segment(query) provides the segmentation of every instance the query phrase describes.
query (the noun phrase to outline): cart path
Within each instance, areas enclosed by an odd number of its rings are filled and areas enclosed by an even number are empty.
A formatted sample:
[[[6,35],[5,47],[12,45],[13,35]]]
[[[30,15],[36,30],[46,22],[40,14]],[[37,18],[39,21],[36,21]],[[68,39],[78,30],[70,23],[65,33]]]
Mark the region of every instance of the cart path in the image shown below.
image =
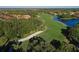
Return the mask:
[[[38,35],[44,32],[45,31],[39,31],[37,32],[36,32],[24,38],[18,40],[18,42],[22,42],[30,39],[33,37]]]

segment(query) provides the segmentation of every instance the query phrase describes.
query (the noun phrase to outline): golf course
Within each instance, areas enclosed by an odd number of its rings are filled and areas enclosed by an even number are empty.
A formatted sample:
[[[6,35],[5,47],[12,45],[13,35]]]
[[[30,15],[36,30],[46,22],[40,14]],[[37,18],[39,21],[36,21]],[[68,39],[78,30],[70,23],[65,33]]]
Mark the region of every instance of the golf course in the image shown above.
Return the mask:
[[[79,10],[77,9],[53,9],[49,8],[45,9],[39,9],[41,8],[37,9],[36,8],[32,9],[26,9],[28,8],[21,9],[15,8],[13,9],[0,9],[0,52],[71,52],[75,51],[73,52],[79,51],[79,17],[78,13],[79,15]]]
[[[54,20],[53,21],[53,16],[48,14],[42,14],[44,13],[40,14],[41,21],[42,19],[45,23],[43,24],[45,24],[47,28],[45,32],[41,33],[39,36],[43,37],[46,41],[51,41],[52,39],[56,39],[61,41],[66,39],[66,37],[61,33],[61,29],[66,29],[66,25],[62,23],[58,22]]]

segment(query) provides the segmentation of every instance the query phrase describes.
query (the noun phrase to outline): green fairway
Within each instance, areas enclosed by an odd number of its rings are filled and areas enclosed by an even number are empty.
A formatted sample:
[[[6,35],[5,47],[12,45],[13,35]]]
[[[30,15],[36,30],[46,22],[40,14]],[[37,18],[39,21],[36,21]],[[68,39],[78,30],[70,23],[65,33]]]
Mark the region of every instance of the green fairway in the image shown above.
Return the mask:
[[[66,26],[63,24],[54,20],[53,21],[53,16],[52,16],[48,14],[40,14],[41,21],[42,19],[44,21],[46,26],[47,26],[47,30],[41,34],[39,36],[43,37],[45,40],[50,41],[53,39],[57,39],[61,41],[65,39],[66,39],[64,35],[61,33],[61,29],[66,29]]]

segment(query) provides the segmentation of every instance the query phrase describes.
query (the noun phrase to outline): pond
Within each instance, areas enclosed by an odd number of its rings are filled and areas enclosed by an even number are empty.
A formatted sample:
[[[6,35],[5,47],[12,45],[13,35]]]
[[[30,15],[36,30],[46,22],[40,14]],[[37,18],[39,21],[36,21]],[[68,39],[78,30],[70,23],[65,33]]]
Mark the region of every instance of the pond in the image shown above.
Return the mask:
[[[54,16],[53,19],[57,21],[59,21],[63,23],[69,27],[72,27],[77,26],[75,25],[79,23],[79,18],[74,19],[70,19],[66,21],[62,21],[58,16]]]

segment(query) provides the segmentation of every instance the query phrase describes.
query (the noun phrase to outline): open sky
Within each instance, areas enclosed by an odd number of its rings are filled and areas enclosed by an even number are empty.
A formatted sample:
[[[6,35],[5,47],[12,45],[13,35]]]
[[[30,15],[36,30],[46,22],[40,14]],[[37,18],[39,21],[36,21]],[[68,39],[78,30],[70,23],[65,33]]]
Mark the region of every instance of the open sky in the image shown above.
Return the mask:
[[[79,0],[0,0],[0,6],[78,6],[79,4]]]
[[[0,8],[79,8],[79,6],[0,6]]]

